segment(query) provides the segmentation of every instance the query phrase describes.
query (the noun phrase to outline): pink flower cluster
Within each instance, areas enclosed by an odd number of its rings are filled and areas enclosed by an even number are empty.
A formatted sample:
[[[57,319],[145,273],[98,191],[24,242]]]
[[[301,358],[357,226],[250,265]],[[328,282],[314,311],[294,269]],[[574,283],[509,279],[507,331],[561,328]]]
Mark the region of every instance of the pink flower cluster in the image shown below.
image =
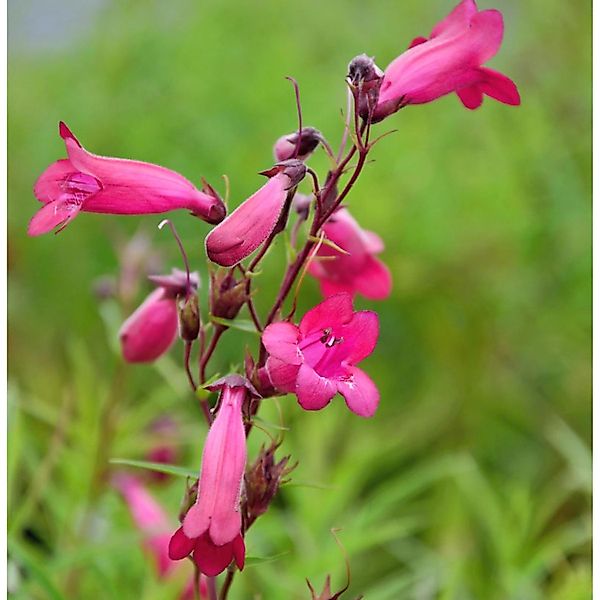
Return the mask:
[[[274,395],[293,394],[303,410],[320,411],[339,393],[353,414],[372,418],[380,402],[379,389],[359,364],[373,353],[379,337],[379,317],[371,310],[353,310],[355,296],[381,301],[392,293],[392,272],[380,258],[385,246],[378,234],[362,228],[344,202],[374,143],[369,140],[371,126],[410,104],[424,104],[454,92],[468,109],[479,108],[485,95],[512,106],[521,103],[517,87],[508,77],[484,66],[500,49],[504,28],[502,14],[496,10],[479,11],[474,0],[463,0],[427,37],[419,37],[383,71],[365,54],[351,61],[347,80],[354,100],[355,129],[351,148],[342,159],[349,138],[345,133],[338,159],[321,133],[312,127],[303,127],[300,106],[298,130],[275,141],[275,166],[261,173],[269,179],[228,215],[219,194],[203,180],[202,190],[174,171],[145,162],[98,156],[87,151],[62,121],[59,128],[68,156],[50,165],[37,180],[33,193],[43,205],[30,221],[28,232],[33,236],[64,228],[81,212],[127,215],[158,214],[184,208],[214,227],[205,238],[206,255],[215,266],[210,278],[208,325],[203,322],[198,302],[199,274],[190,271],[184,249],[172,225],[186,265],[186,272],[175,269],[169,274],[149,277],[155,288],[123,324],[119,334],[123,358],[130,363],[152,362],[167,353],[179,336],[184,343],[184,362],[187,376],[197,399],[209,390],[220,393],[214,409],[201,400],[209,428],[203,451],[197,492],[181,515],[181,525],[172,536],[164,513],[137,479],[121,474],[114,482],[129,506],[134,520],[144,536],[144,547],[154,556],[159,577],[168,576],[177,560],[191,557],[200,573],[212,578],[229,567],[245,568],[245,533],[257,515],[262,514],[276,492],[289,457],[275,464],[276,442],[262,464],[248,478],[246,440],[261,401]],[[245,304],[261,339],[256,357],[245,356],[245,376],[231,374],[206,386],[206,367],[223,332],[229,328]],[[286,228],[292,207],[297,211],[287,269],[272,308],[263,324],[253,303],[252,282],[259,264],[276,237]],[[282,309],[304,272],[318,280],[323,300],[295,321],[296,297],[288,315]],[[322,187],[307,161],[321,145],[334,163]],[[199,370],[197,383],[189,367],[191,351],[198,340]],[[295,248],[296,235],[312,217],[303,248]],[[262,501],[254,513],[243,505],[252,493]],[[308,180],[313,184],[311,198],[300,193],[297,188]],[[336,186],[351,168],[355,171],[341,190]],[[247,490],[251,480],[259,489]]]

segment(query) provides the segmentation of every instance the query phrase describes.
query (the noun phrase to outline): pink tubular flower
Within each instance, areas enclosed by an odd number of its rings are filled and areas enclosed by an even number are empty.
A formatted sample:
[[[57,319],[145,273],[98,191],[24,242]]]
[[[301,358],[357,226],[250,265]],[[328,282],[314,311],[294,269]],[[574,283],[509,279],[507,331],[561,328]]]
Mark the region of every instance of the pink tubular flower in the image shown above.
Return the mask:
[[[300,160],[289,160],[278,164],[272,170],[262,173],[270,177],[269,181],[245,201],[222,222],[210,232],[206,239],[206,251],[210,260],[222,266],[230,267],[238,263],[257,249],[275,229],[284,208],[288,192],[296,186],[306,173],[306,166]]]
[[[151,362],[167,352],[177,337],[178,327],[177,295],[185,291],[187,282],[185,273],[174,268],[172,275],[162,276],[154,276],[150,278],[158,286],[122,325],[119,335],[123,355],[126,361],[131,363],[146,362]],[[194,290],[198,287],[199,279],[197,273],[191,273],[190,283]]]
[[[168,556],[169,522],[162,508],[149,493],[139,479],[133,476],[121,473],[114,477],[113,483],[123,496],[128,506],[136,526],[144,534],[144,545],[155,561],[157,572],[160,578],[166,576],[175,565]]]
[[[162,508],[147,490],[138,478],[120,472],[114,477],[113,484],[119,490],[128,506],[135,524],[144,537],[144,547],[154,559],[158,576],[162,579],[170,575],[176,566],[169,556],[170,525]],[[180,595],[181,600],[193,600],[193,575]],[[206,583],[202,577],[200,583],[201,595],[202,599],[207,597]]]
[[[45,205],[33,216],[28,229],[29,235],[36,236],[50,231],[56,227],[62,229],[81,211],[109,214],[132,215],[164,213],[177,209],[188,209],[196,216],[210,223],[219,223],[225,216],[225,206],[214,190],[207,183],[201,191],[180,174],[160,166],[139,161],[98,156],[85,150],[66,125],[62,121],[59,126],[59,133],[65,142],[68,158],[56,161],[45,170],[34,185],[34,196]]]
[[[465,106],[470,109],[480,107],[484,94],[506,104],[520,105],[520,96],[514,83],[507,77],[482,65],[493,57],[499,49],[502,41],[504,28],[502,14],[496,10],[478,11],[475,0],[463,0],[446,18],[435,26],[429,38],[416,38],[409,49],[393,61],[385,70],[373,121],[381,120],[406,105],[426,103],[455,91]]]
[[[191,554],[201,572],[208,576],[215,576],[224,570],[234,559],[239,569],[244,569],[245,547],[241,532],[240,494],[246,461],[246,442],[242,411],[242,406],[249,393],[258,396],[253,387],[242,376],[232,375],[215,382],[208,389],[221,391],[219,412],[209,431],[203,452],[198,494],[196,502],[189,510],[183,521],[183,526],[172,536],[169,547],[169,555],[174,560],[182,559]]]
[[[379,300],[386,298],[391,292],[391,275],[386,265],[374,256],[383,250],[383,242],[377,234],[362,229],[346,208],[341,208],[334,213],[323,227],[325,237],[347,253],[345,254],[325,244],[321,245],[316,256],[324,259],[311,261],[308,272],[319,280],[323,296],[327,297],[337,293],[346,292],[352,295],[358,293],[370,299]]]
[[[301,406],[307,410],[319,410],[326,406],[338,391],[344,397],[349,408],[359,416],[368,417],[373,415],[379,402],[379,392],[370,378],[355,365],[372,353],[377,341],[379,328],[377,314],[371,311],[353,312],[351,295],[344,293],[331,296],[305,314],[298,326],[288,322],[270,324],[263,332],[262,341],[269,355],[266,365],[269,376],[274,386],[282,392],[295,393]]]

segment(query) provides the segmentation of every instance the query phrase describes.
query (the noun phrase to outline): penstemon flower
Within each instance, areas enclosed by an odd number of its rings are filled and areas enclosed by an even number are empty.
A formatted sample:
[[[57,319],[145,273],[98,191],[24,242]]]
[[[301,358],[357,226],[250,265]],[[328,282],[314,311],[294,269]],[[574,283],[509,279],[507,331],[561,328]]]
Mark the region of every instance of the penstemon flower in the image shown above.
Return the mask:
[[[316,254],[316,259],[310,262],[308,272],[319,280],[322,293],[325,297],[344,292],[354,295],[360,294],[369,299],[378,300],[385,299],[391,292],[391,274],[386,265],[374,256],[383,251],[384,245],[380,237],[374,232],[363,230],[346,208],[339,208],[322,227],[326,237],[344,252],[323,243]]]
[[[109,214],[134,215],[163,213],[178,209],[186,209],[209,223],[219,223],[225,216],[225,207],[221,199],[207,183],[202,192],[180,174],[160,166],[139,161],[99,156],[86,151],[67,126],[61,121],[58,131],[65,142],[68,158],[56,161],[43,172],[34,186],[34,196],[45,205],[33,216],[28,229],[29,235],[36,236],[48,232],[57,227],[61,230],[82,211]]]
[[[245,549],[241,534],[242,522],[240,507],[240,495],[246,460],[246,440],[242,412],[242,407],[249,396],[259,396],[251,385],[244,377],[232,375],[214,382],[207,389],[221,391],[218,414],[209,431],[203,453],[197,500],[187,513],[182,526],[172,537],[169,549],[170,555],[175,560],[184,558],[191,553],[200,570],[206,575],[213,576],[221,572],[235,559],[238,568],[243,569]]]
[[[504,28],[502,14],[496,10],[478,11],[474,0],[463,0],[444,20],[437,24],[428,38],[416,38],[409,49],[397,58],[385,69],[381,83],[378,102],[372,119],[377,122],[405,105],[426,103],[455,91],[465,106],[471,110],[481,105],[484,94],[506,104],[520,105],[519,93],[514,83],[507,77],[482,65],[492,58],[498,51],[502,42]]]
[[[170,559],[168,549],[170,537],[168,518],[163,509],[153,497],[138,478],[120,472],[113,479],[113,484],[123,496],[136,526],[142,534],[144,547],[154,559],[158,577],[164,579],[172,574],[177,564]],[[192,577],[180,594],[180,600],[192,600],[194,596],[194,584]],[[206,598],[206,583],[203,576],[199,583],[201,598]]]
[[[305,314],[298,326],[285,322],[271,324],[264,331],[262,341],[269,355],[267,370],[273,385],[282,392],[295,393],[301,406],[307,410],[319,410],[325,407],[338,392],[344,397],[349,408],[359,416],[369,417],[374,414],[379,402],[379,392],[371,379],[355,365],[371,354],[376,344],[379,332],[378,317],[373,311],[354,312],[350,295],[343,293],[328,298]]]
[[[131,363],[148,362],[154,361],[168,351],[177,337],[179,322],[178,314],[177,297],[186,293],[187,287],[187,275],[183,272],[173,268],[172,274],[164,276],[151,276],[150,280],[158,286],[123,324],[119,333],[123,356],[126,361]],[[198,289],[199,278],[197,273],[191,273],[190,278],[191,291]]]
[[[222,222],[210,232],[206,239],[206,249],[208,257],[217,264],[228,267],[235,265],[255,251],[269,236],[274,230],[284,209],[286,201],[298,184],[305,177],[306,168],[300,160],[290,160],[278,164],[272,170],[263,173],[270,177],[269,181],[245,201]]]

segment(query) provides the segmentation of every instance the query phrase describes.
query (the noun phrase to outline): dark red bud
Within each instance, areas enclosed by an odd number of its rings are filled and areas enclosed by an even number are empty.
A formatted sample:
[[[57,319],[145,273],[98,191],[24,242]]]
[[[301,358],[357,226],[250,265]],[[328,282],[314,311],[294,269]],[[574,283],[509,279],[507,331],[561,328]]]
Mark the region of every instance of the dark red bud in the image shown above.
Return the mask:
[[[295,158],[302,161],[307,159],[314,151],[318,146],[322,139],[322,134],[316,129],[312,127],[303,127],[300,134],[296,131],[290,134],[284,135],[277,140],[274,146],[274,156],[277,161],[283,161]]]

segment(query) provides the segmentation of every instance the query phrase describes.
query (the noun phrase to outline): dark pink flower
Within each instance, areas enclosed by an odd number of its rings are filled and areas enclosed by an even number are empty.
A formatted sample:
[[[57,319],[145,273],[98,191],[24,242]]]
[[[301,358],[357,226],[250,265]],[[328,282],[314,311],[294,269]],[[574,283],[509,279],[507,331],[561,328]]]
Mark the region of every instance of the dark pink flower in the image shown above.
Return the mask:
[[[235,265],[255,251],[269,236],[277,224],[284,207],[288,192],[297,185],[306,173],[306,168],[302,162],[297,160],[290,160],[279,164],[271,170],[264,173],[271,177],[269,181],[231,213],[225,220],[212,230],[206,238],[206,249],[208,257],[217,264],[228,267]]]
[[[320,410],[339,392],[344,397],[349,408],[359,416],[368,417],[373,415],[379,402],[379,392],[371,379],[355,365],[371,354],[377,342],[379,328],[377,314],[371,311],[354,312],[351,295],[344,293],[331,296],[305,314],[298,326],[288,322],[270,324],[263,333],[262,341],[269,354],[266,366],[273,385],[282,392],[295,393],[301,406],[307,410]]]
[[[225,216],[225,206],[214,190],[208,185],[201,191],[180,174],[160,166],[139,161],[99,156],[86,151],[66,125],[61,122],[58,130],[65,142],[68,158],[59,160],[48,167],[39,178],[34,187],[34,196],[45,205],[33,216],[27,232],[33,236],[49,232],[56,227],[64,228],[80,211],[110,214],[133,215],[162,213],[177,209],[188,209],[195,215],[210,223],[219,223]]]
[[[323,243],[316,254],[316,259],[311,261],[308,272],[320,281],[321,291],[325,297],[344,292],[354,295],[358,293],[370,299],[379,300],[386,298],[391,292],[391,275],[385,264],[374,256],[384,249],[382,239],[374,232],[363,230],[346,208],[341,208],[334,213],[323,227],[327,239],[346,252],[346,254]]]
[[[246,462],[246,440],[242,412],[242,406],[249,393],[257,395],[246,379],[240,376],[228,376],[212,384],[209,389],[221,389],[219,409],[217,416],[211,426],[204,447],[197,499],[184,518],[183,525],[172,537],[169,548],[170,557],[175,560],[182,559],[191,554],[202,573],[211,577],[223,571],[234,558],[239,569],[243,569],[245,550],[241,529],[240,494]]]
[[[175,565],[168,556],[169,531],[170,527],[168,519],[162,508],[150,494],[138,478],[121,473],[114,477],[114,485],[120,491],[128,506],[136,526],[144,536],[144,546],[153,557],[159,577],[164,577],[172,570]]]
[[[179,323],[177,305],[177,296],[185,292],[187,281],[185,272],[174,269],[171,275],[163,276],[156,276],[149,278],[158,286],[122,325],[119,334],[123,356],[127,362],[133,363],[153,361],[169,350],[177,336]],[[193,273],[190,280],[193,289],[197,289],[199,280],[197,273]]]
[[[478,11],[475,0],[464,0],[442,21],[435,26],[428,38],[416,38],[409,49],[393,61],[385,70],[375,111],[374,121],[380,120],[405,105],[426,103],[452,92],[456,92],[465,106],[470,109],[477,108],[482,102],[484,94],[509,105],[520,105],[520,96],[514,83],[504,75],[482,66],[496,54],[502,42],[504,26],[502,14],[496,10]]]
[[[166,514],[163,509],[147,490],[138,478],[120,472],[113,479],[114,486],[119,490],[128,506],[135,525],[142,534],[144,547],[154,559],[159,578],[165,578],[172,573],[177,564],[169,557],[170,527]],[[192,576],[188,581],[180,596],[181,600],[193,600],[194,581]],[[201,598],[207,598],[206,583],[202,575],[200,581]]]

